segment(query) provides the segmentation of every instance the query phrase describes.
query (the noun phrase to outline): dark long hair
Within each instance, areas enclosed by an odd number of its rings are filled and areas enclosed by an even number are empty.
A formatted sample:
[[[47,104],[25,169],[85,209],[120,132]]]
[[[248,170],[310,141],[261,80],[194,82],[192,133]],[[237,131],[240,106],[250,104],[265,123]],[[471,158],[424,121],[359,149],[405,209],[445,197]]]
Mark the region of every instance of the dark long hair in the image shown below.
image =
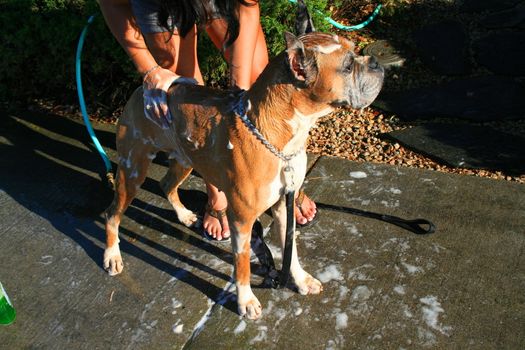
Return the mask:
[[[212,19],[217,15],[226,21],[227,25],[227,30],[224,47],[231,45],[237,39],[239,32],[239,15],[238,8],[239,4],[250,6],[245,0],[162,0],[159,18],[160,24],[169,29],[173,33],[176,28],[180,36],[184,37],[192,28],[194,24],[203,25]],[[170,24],[168,18],[173,18]]]

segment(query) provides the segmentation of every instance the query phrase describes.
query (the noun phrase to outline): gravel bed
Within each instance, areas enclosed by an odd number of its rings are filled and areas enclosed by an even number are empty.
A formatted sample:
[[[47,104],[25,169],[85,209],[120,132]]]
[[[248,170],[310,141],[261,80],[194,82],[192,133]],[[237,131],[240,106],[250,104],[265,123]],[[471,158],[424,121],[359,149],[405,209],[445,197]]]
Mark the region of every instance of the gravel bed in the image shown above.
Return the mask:
[[[366,108],[360,111],[343,110],[322,118],[318,123],[317,127],[311,130],[307,148],[308,152],[329,156],[333,156],[360,162],[383,163],[408,167],[429,169],[442,172],[452,173],[525,183],[525,174],[518,176],[510,176],[499,171],[471,169],[451,167],[437,162],[422,155],[414,152],[400,145],[381,138],[381,134],[414,126],[400,123],[395,116],[388,116],[372,108]],[[524,135],[525,131],[525,121],[514,121],[503,123],[485,123],[499,130]]]

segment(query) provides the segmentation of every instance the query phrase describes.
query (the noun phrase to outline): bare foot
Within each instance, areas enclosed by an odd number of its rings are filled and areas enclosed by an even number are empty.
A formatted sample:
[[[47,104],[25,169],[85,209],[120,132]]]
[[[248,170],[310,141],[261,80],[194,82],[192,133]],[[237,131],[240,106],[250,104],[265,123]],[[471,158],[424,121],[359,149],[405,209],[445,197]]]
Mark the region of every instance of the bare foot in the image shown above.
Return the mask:
[[[210,236],[219,241],[230,237],[230,231],[228,221],[225,212],[227,205],[227,201],[223,192],[218,191],[218,189],[212,185],[207,184],[208,200],[208,205],[203,218],[203,228]]]
[[[302,190],[300,190],[296,199],[295,212],[295,216],[297,224],[303,225],[313,220],[315,216],[317,211],[316,206],[314,201],[312,201]]]

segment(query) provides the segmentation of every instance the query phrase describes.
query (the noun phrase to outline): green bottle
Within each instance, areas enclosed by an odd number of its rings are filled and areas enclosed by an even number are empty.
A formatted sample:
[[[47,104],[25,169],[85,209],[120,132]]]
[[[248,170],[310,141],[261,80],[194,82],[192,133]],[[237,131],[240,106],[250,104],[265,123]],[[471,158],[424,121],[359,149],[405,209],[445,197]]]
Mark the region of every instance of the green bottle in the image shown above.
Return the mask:
[[[16,316],[16,313],[0,281],[0,324],[4,324],[7,325],[13,322]]]

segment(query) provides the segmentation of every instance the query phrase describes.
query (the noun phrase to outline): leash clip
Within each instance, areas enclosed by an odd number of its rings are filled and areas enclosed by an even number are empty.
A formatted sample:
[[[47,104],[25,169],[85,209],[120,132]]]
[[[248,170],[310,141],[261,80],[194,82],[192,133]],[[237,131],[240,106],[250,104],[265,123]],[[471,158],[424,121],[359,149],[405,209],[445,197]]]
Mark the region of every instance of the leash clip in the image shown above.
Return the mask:
[[[294,168],[287,162],[283,169],[285,185],[285,194],[287,194],[293,191],[294,191],[295,186],[294,177]]]

